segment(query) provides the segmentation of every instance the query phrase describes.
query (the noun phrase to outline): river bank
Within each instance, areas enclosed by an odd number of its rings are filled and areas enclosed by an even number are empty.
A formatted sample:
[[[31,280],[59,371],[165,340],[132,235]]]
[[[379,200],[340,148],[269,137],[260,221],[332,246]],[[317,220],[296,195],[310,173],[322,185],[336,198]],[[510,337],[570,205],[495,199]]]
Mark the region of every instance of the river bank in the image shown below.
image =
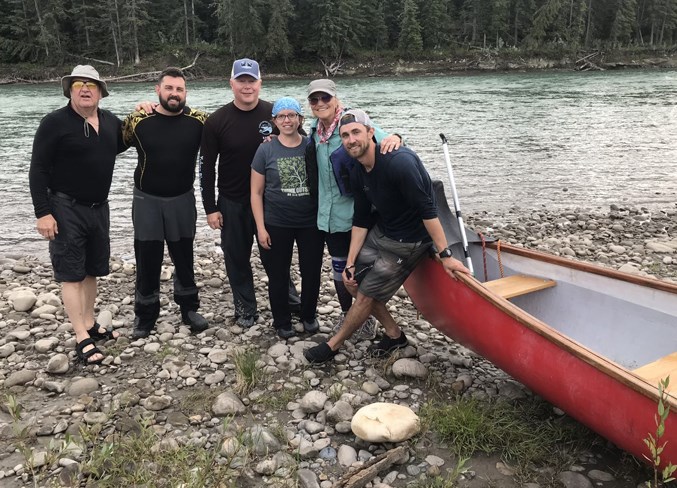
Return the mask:
[[[416,59],[399,56],[396,52],[366,53],[341,60],[339,69],[328,73],[318,62],[292,61],[286,65],[262,64],[264,78],[281,80],[326,77],[390,77],[394,76],[455,75],[498,72],[554,71],[558,70],[575,71],[631,69],[677,69],[677,53],[669,49],[583,50],[572,52],[542,52],[512,49],[479,49],[461,50],[451,53],[428,54]],[[146,58],[138,65],[117,67],[83,59],[74,59],[69,63],[59,66],[47,66],[29,63],[13,64],[0,64],[0,84],[53,82],[69,72],[75,64],[92,63],[107,80],[125,82],[146,81],[155,77],[155,73],[167,66],[189,67],[186,72],[194,79],[207,81],[223,79],[229,69],[229,64],[221,57],[205,54],[194,57],[193,52],[173,55],[157,55]]]
[[[162,311],[155,333],[145,340],[132,341],[127,337],[133,317],[134,265],[113,257],[111,275],[99,281],[98,321],[119,331],[122,337],[103,346],[107,357],[102,366],[85,369],[72,363],[74,341],[49,264],[20,254],[0,256],[0,484],[9,488],[32,485],[41,486],[71,486],[86,476],[96,476],[93,465],[127,481],[136,469],[151,474],[144,486],[170,486],[159,469],[156,452],[165,452],[183,470],[197,476],[204,467],[200,456],[209,455],[211,472],[228,473],[221,486],[330,488],[351,467],[362,466],[394,445],[362,442],[350,432],[350,419],[360,407],[378,401],[404,404],[420,414],[433,402],[453,403],[459,398],[530,403],[539,401],[531,392],[480,357],[442,335],[420,316],[402,289],[388,305],[411,339],[396,361],[371,359],[365,352],[370,340],[351,341],[333,364],[322,368],[307,368],[301,350],[328,336],[340,312],[330,277],[330,262],[326,259],[319,308],[320,332],[281,341],[271,332],[265,278],[257,253],[252,258],[261,316],[253,328],[245,330],[236,327],[221,255],[213,238],[201,237],[196,244],[196,274],[201,290],[201,309],[213,327],[195,337],[181,323],[176,305],[171,300],[171,264],[166,260],[162,286]],[[677,206],[656,211],[615,205],[605,212],[574,209],[558,212],[519,209],[465,216],[472,227],[507,241],[632,272],[677,281]],[[650,477],[646,468],[597,437],[564,465],[540,465],[524,472],[501,460],[502,453],[475,454],[466,462],[455,487],[600,487],[635,488]],[[406,459],[381,473],[370,487],[438,486],[425,483],[456,468],[460,460],[432,428],[405,443]],[[147,436],[148,447],[133,460],[125,451],[112,449],[116,441],[136,435]],[[262,376],[248,389],[242,389],[242,350],[250,354]],[[33,294],[39,301],[26,312],[17,312],[14,293],[21,289]],[[550,407],[546,422],[557,422],[567,419],[559,410]],[[8,394],[23,408],[20,415],[6,402]],[[122,456],[127,465],[115,475],[114,461]],[[195,457],[182,460],[187,448]]]

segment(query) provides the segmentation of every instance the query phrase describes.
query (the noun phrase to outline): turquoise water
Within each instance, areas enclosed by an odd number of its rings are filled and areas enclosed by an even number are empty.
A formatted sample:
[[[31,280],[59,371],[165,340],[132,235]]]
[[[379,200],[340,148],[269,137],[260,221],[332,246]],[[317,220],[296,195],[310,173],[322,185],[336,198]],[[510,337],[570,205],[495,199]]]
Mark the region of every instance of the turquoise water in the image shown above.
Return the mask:
[[[573,207],[594,208],[617,204],[636,204],[654,208],[674,207],[677,200],[677,71],[627,71],[583,73],[515,73],[459,76],[347,79],[338,80],[339,96],[346,105],[364,108],[383,129],[403,135],[408,145],[417,151],[433,176],[449,182],[439,134],[446,134],[463,212],[499,211],[515,207],[526,209],[546,207],[554,210]],[[3,103],[0,107],[0,146],[2,157],[0,213],[0,253],[21,252],[45,255],[46,245],[34,230],[34,219],[27,185],[32,139],[40,120],[46,113],[65,104],[58,83],[40,85],[0,86]],[[133,149],[118,158],[111,195],[112,246],[116,253],[131,257],[131,192],[136,156]],[[109,85],[111,95],[101,105],[122,117],[127,114],[138,100],[154,100],[153,83]],[[219,82],[188,82],[188,103],[211,112],[232,99],[227,81]],[[306,81],[264,81],[261,98],[272,100],[283,95],[304,99]],[[198,225],[201,233],[209,233],[200,207]]]

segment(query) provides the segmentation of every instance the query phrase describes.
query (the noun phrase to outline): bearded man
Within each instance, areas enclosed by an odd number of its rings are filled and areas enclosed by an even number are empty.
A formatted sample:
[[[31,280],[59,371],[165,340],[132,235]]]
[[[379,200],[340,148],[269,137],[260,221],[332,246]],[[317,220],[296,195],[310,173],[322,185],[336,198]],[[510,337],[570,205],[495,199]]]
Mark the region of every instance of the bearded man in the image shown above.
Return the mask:
[[[195,169],[206,113],[186,106],[186,78],[180,69],[169,67],[162,71],[155,88],[160,103],[151,111],[138,110],[128,115],[122,126],[123,139],[127,145],[136,147],[138,154],[138,164],[135,171],[132,213],[134,229],[134,245],[137,268],[133,338],[147,337],[154,328],[160,311],[159,288],[165,241],[171,259],[175,267],[174,280],[174,300],[180,308],[183,323],[190,326],[192,332],[199,333],[208,327],[207,321],[197,311],[199,307],[198,290],[194,281],[193,252],[197,215],[194,189]]]

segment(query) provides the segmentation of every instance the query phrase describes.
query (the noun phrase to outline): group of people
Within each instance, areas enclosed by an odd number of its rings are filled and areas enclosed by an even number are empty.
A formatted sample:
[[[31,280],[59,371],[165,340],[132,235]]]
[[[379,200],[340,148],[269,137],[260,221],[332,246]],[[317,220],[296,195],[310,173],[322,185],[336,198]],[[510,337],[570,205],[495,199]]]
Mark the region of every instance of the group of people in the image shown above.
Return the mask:
[[[193,189],[198,153],[202,199],[209,227],[220,230],[226,270],[231,289],[236,323],[246,329],[256,322],[258,314],[250,257],[255,235],[269,281],[267,290],[276,334],[285,339],[295,335],[291,312],[298,311],[304,331],[312,333],[320,329],[316,314],[325,241],[332,261],[333,277],[342,314],[330,339],[303,352],[310,364],[322,364],[334,358],[342,344],[358,330],[373,327],[373,316],[384,326],[385,336],[369,349],[377,357],[407,345],[407,338],[384,306],[434,244],[444,269],[451,275],[468,270],[452,257],[439,221],[430,177],[415,153],[402,145],[401,136],[388,135],[372,123],[367,113],[342,106],[333,80],[317,79],[308,84],[308,101],[314,117],[308,136],[303,129],[303,110],[296,98],[283,97],[272,103],[258,99],[262,82],[258,62],[247,58],[234,61],[230,78],[233,100],[210,115],[186,106],[186,79],[179,68],[166,68],[155,86],[159,104],[142,103],[122,121],[98,104],[108,93],[106,84],[92,66],[80,65],[62,79],[63,94],[70,100],[66,106],[45,116],[36,132],[29,177],[38,231],[48,241],[55,279],[61,283],[64,305],[76,337],[76,355],[83,364],[99,364],[104,358],[95,341],[115,339],[119,333],[100,326],[93,317],[98,277],[108,275],[110,254],[108,197],[116,155],[133,145],[138,151],[132,209],[137,270],[132,338],[148,337],[160,313],[159,287],[165,241],[174,266],[174,301],[179,305],[182,321],[196,334],[208,328],[208,321],[198,313],[199,297],[194,278],[193,247],[197,214]],[[289,273],[296,242],[302,290],[299,298]]]

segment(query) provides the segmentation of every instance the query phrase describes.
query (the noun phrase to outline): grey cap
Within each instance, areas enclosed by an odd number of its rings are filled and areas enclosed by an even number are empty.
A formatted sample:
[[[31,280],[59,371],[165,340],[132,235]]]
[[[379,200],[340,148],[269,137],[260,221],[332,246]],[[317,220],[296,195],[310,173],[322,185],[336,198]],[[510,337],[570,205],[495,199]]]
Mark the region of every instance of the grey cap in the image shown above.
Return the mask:
[[[335,83],[331,80],[327,79],[318,79],[310,82],[307,89],[308,97],[314,93],[319,92],[323,92],[328,94],[336,98],[337,92]]]
[[[359,123],[367,127],[372,127],[371,121],[368,115],[364,111],[357,109],[352,109],[343,113],[340,119],[340,127],[352,123]]]
[[[107,88],[106,82],[101,79],[97,70],[90,65],[78,65],[73,69],[72,74],[62,77],[61,82],[64,96],[70,99],[70,88],[73,78],[86,78],[97,82],[100,87],[102,98],[109,95]]]

